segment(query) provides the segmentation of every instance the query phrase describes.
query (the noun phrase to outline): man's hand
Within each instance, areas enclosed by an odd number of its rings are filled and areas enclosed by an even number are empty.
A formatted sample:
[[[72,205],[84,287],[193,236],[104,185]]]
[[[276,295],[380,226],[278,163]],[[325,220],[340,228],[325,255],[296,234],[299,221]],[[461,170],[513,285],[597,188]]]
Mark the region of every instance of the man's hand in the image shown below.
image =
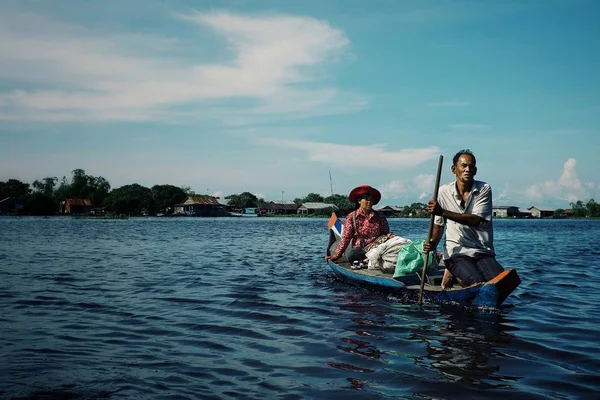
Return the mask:
[[[326,263],[329,259],[330,260],[333,262],[334,262],[338,259],[336,257],[335,260],[332,256],[326,255],[325,258]]]
[[[437,201],[432,198],[428,203],[425,208],[427,211],[435,215],[441,216],[444,210],[442,208]]]
[[[437,246],[433,241],[433,239],[424,241],[423,246],[424,253],[427,253],[431,251],[435,251],[435,250]]]

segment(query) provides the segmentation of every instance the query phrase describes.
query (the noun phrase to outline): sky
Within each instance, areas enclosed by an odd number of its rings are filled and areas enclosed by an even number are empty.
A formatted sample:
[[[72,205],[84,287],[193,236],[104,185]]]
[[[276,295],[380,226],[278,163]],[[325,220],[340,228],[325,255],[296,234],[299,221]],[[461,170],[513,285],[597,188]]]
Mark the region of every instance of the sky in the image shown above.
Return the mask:
[[[197,193],[223,196],[248,191],[267,200],[293,200],[312,192],[327,196],[333,193],[347,194],[353,187],[367,183],[382,191],[382,205],[403,205],[429,200],[433,192],[439,155],[444,155],[442,184],[454,180],[450,168],[453,156],[459,149],[470,148],[477,157],[477,179],[490,183],[495,206],[567,208],[572,201],[600,200],[600,45],[600,2],[592,0],[482,1],[381,0],[227,1],[183,0],[79,1],[3,0],[0,4],[0,182],[13,178],[29,183],[47,177],[70,178],[74,168],[108,180],[113,188],[135,183],[149,187],[159,183],[188,187]]]

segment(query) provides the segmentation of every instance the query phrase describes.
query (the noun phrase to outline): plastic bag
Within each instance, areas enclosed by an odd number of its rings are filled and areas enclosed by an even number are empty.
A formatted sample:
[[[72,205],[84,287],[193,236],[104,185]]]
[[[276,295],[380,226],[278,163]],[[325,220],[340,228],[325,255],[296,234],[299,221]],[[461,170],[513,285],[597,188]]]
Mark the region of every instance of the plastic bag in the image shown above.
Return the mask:
[[[424,264],[425,256],[423,249],[424,240],[417,240],[403,246],[398,255],[395,271],[393,276],[394,278],[407,275],[422,270]],[[427,267],[430,268],[433,262],[434,254],[430,254]]]

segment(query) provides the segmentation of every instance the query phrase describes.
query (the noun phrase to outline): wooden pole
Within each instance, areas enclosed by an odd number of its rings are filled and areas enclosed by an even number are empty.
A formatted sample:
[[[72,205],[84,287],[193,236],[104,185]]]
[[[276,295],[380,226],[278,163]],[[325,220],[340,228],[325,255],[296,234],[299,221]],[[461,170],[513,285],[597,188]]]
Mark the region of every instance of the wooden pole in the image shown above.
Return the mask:
[[[427,267],[429,260],[429,251],[425,255],[425,256],[421,279],[418,301],[418,304],[421,305],[422,303],[424,287]],[[443,155],[439,155],[439,160],[436,178],[433,197],[434,200],[437,201],[438,194],[440,181],[441,173],[443,162]],[[432,237],[434,224],[435,215],[432,212],[430,219],[428,236],[427,241],[430,241]]]

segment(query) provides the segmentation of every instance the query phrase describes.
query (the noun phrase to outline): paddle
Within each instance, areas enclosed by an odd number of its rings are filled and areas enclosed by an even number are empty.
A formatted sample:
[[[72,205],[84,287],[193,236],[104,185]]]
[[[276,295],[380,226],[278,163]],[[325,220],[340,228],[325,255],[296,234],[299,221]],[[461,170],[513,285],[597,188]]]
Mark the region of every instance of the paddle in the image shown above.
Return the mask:
[[[418,304],[421,305],[422,301],[425,279],[427,266],[429,261],[429,251],[425,255],[424,262],[421,279],[418,301]],[[440,154],[435,184],[433,199],[437,201],[440,179],[443,162],[443,155]],[[433,233],[435,215],[432,212],[430,219],[428,236],[427,241],[430,241]]]

